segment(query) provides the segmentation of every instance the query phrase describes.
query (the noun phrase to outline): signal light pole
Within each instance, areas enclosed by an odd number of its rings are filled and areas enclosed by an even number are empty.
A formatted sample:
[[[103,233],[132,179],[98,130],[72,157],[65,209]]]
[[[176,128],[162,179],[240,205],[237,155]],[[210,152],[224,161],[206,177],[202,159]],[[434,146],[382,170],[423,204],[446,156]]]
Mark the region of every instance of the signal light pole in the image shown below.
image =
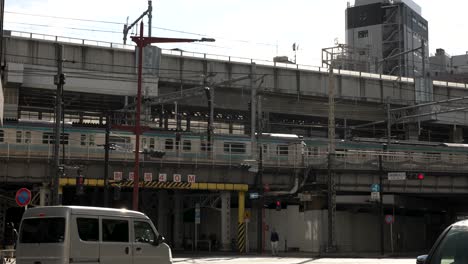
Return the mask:
[[[139,155],[141,128],[140,122],[141,114],[141,101],[142,88],[143,48],[153,43],[177,43],[200,42],[214,42],[215,40],[211,38],[194,39],[178,38],[147,37],[143,37],[144,27],[143,21],[140,24],[140,36],[131,36],[132,41],[136,43],[138,50],[138,74],[137,97],[134,134],[135,132],[135,157],[134,174],[133,197],[133,210],[138,210],[139,200]]]

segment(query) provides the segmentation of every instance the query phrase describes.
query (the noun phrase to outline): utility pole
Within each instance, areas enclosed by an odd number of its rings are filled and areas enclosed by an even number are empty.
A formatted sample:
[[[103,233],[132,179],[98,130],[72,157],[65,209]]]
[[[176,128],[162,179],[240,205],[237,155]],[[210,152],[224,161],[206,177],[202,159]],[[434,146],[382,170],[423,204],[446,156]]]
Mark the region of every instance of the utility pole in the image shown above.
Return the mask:
[[[141,129],[140,125],[141,113],[141,104],[142,84],[142,80],[143,50],[144,46],[138,43],[138,72],[137,95],[137,101],[135,117],[135,150],[134,173],[133,199],[133,210],[138,211],[139,207],[139,161],[140,139]],[[143,27],[143,22],[141,22],[140,27],[140,38],[143,39]]]
[[[109,207],[109,162],[110,142],[110,138],[111,120],[110,115],[107,115],[106,121],[105,142],[105,146],[104,144],[105,150],[105,154],[104,179],[104,207]]]
[[[379,156],[379,187],[380,185],[379,192],[379,215],[378,219],[379,223],[380,243],[380,251],[381,255],[384,255],[384,213],[383,194],[384,190],[383,189],[383,180],[385,173],[384,175],[383,164],[383,154],[387,149],[387,145],[383,145],[383,151]]]
[[[0,76],[4,77],[3,76],[3,68],[2,70],[3,64],[3,36],[4,30],[3,32],[4,24],[4,8],[5,0],[0,0],[1,1],[0,4]],[[0,81],[2,81],[1,79],[0,77]]]
[[[208,130],[209,128],[208,134],[209,132],[209,139],[208,143],[210,148],[210,151],[213,155],[214,151],[213,146],[214,126],[214,86],[210,86],[208,91],[209,95],[209,98],[208,103],[210,114],[209,119]]]
[[[63,73],[63,55],[64,47],[60,44],[56,44],[57,71],[57,75],[55,77],[55,83],[57,87],[56,91],[55,114],[55,125],[54,130],[55,134],[54,143],[54,172],[52,184],[53,194],[53,204],[58,206],[61,202],[61,198],[59,192],[59,180],[61,172],[60,165],[60,125],[62,114],[62,100],[63,86],[65,81],[65,77]]]
[[[256,88],[255,84],[256,64],[252,62],[251,66],[250,81],[251,97],[250,101],[251,101],[251,132],[251,147],[252,159],[256,158],[257,149],[256,140]]]
[[[152,35],[152,0],[148,0],[148,7],[147,11],[148,15],[148,37],[151,37]]]
[[[145,17],[144,16],[148,15],[148,23],[149,27],[148,32],[148,37],[151,37],[152,33],[152,1],[150,0],[148,2],[148,9],[141,14],[130,26],[128,24],[127,26],[128,21],[128,17],[127,19],[127,23],[125,24],[124,23],[123,36],[123,44],[126,45],[127,37],[127,36],[131,29],[132,28],[141,20]]]
[[[328,189],[328,246],[327,251],[332,252],[336,251],[336,232],[335,228],[336,206],[336,193],[334,179],[334,172],[333,163],[335,156],[335,97],[334,68],[333,53],[332,56],[332,60],[330,64],[329,74],[328,97],[329,101],[328,102],[328,116],[329,114],[328,123],[328,140],[329,138],[328,147],[328,183],[327,181]]]
[[[171,43],[175,42],[179,43],[184,42],[213,42],[216,40],[209,38],[196,39],[174,38],[152,37],[144,37],[143,31],[144,25],[142,21],[140,24],[140,35],[131,37],[132,41],[136,43],[138,52],[138,79],[137,94],[136,103],[135,126],[134,130],[135,136],[135,147],[134,174],[133,197],[133,210],[138,210],[139,200],[139,160],[140,142],[141,128],[140,124],[141,112],[142,77],[143,59],[143,53],[144,47],[153,43]]]

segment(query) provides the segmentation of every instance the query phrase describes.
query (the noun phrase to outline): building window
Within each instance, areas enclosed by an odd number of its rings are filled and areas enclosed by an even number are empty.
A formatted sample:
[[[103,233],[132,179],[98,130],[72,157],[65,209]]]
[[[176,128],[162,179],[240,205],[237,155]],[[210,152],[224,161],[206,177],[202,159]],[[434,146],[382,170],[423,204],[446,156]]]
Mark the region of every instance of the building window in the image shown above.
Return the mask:
[[[155,139],[154,138],[150,138],[149,143],[149,147],[150,149],[154,149],[155,147]]]
[[[242,154],[246,153],[246,145],[242,143],[237,143],[225,142],[224,145],[224,152],[229,153]]]
[[[359,31],[358,34],[358,38],[367,38],[368,36],[368,30],[362,30],[364,31]]]
[[[143,148],[147,148],[147,139],[146,138],[142,138],[141,141],[142,146]]]
[[[277,155],[283,156],[287,156],[289,151],[289,146],[287,145],[278,145],[277,148]]]
[[[166,139],[165,142],[165,149],[168,150],[173,150],[174,148],[174,140],[172,139]]]
[[[4,136],[4,131],[2,130],[0,130],[0,142],[4,142],[5,141]]]
[[[16,143],[22,143],[22,131],[16,131]]]

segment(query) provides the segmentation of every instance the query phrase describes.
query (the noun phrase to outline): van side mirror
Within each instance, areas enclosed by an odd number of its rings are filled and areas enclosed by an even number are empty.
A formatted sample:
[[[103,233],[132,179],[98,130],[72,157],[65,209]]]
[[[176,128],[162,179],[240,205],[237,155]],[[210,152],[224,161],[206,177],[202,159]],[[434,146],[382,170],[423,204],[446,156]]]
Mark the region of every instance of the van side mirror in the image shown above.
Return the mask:
[[[418,256],[416,260],[416,264],[425,264],[427,259],[428,255],[420,255],[422,256]]]
[[[158,236],[154,242],[153,243],[154,246],[158,246],[159,245],[165,241],[165,239],[162,235],[158,235]]]

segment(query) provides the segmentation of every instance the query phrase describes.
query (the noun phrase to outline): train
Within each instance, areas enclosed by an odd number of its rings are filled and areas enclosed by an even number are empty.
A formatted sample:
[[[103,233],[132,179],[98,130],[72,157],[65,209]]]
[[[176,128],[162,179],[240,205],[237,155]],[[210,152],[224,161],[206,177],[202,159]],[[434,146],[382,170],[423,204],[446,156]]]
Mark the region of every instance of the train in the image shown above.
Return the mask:
[[[154,150],[165,154],[158,158],[142,155],[143,159],[156,162],[216,163],[222,165],[237,165],[246,160],[252,160],[252,147],[250,135],[228,134],[214,134],[212,145],[208,144],[206,133],[198,133],[152,129],[142,132],[140,146],[144,155]],[[448,168],[456,166],[463,166],[468,160],[468,145],[436,142],[402,141],[393,141],[387,146],[385,140],[368,138],[354,138],[350,140],[336,140],[335,160],[357,164],[375,160],[378,155],[383,155],[386,161],[396,163],[413,162],[421,164],[446,164]],[[262,159],[265,166],[294,167],[302,167],[326,162],[328,153],[328,140],[324,138],[311,138],[278,134],[262,134],[257,140],[258,151],[262,151]],[[55,137],[53,122],[19,120],[17,121],[6,121],[0,129],[0,157],[12,157],[34,159],[53,158]],[[87,125],[71,123],[66,123],[61,128],[61,157],[70,160],[102,160],[104,156],[104,149],[106,128],[102,125]],[[110,142],[113,147],[109,157],[114,160],[134,160],[135,136],[132,131],[112,128],[110,134]]]

